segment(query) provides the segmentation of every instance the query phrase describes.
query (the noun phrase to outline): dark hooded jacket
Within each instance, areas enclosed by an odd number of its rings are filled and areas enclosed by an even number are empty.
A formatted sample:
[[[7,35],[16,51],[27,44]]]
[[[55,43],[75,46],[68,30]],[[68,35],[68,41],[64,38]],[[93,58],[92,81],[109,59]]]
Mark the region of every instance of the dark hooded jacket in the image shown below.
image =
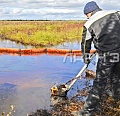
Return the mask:
[[[83,31],[81,47],[83,54],[88,53],[90,52],[91,46],[91,42],[93,42],[96,49],[98,53],[115,52],[113,53],[119,52],[120,54],[120,12],[118,11],[113,10],[109,11],[105,10],[100,10],[100,9],[98,10],[93,12],[93,13],[89,20],[84,24],[84,28]]]

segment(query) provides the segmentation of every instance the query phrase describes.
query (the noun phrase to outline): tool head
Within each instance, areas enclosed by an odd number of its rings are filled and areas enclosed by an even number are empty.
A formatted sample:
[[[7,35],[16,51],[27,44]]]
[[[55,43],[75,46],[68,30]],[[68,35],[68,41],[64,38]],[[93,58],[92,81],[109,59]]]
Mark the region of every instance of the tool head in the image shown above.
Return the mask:
[[[96,55],[96,52],[92,54],[90,58],[90,62],[89,63],[84,65],[84,66],[80,71],[76,77],[71,80],[67,82],[66,84],[54,85],[51,89],[51,96],[59,96],[63,97],[67,95],[67,93],[74,84],[78,79],[84,72],[88,66],[89,64]],[[70,82],[69,86],[68,84]]]
[[[51,96],[66,96],[67,94],[68,89],[68,85],[64,84],[59,84],[61,85],[54,85],[51,89]]]

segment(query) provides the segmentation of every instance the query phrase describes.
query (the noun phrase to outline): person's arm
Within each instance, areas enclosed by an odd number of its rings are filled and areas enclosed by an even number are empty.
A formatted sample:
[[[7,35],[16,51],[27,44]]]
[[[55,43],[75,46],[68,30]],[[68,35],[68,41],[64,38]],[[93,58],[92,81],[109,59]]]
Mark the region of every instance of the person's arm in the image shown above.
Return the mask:
[[[89,57],[89,54],[91,49],[91,45],[93,38],[92,36],[85,26],[84,27],[82,37],[81,48],[84,60],[84,61],[86,64]],[[86,60],[86,61],[85,62],[85,60]]]
[[[90,53],[91,47],[91,43],[93,39],[93,38],[85,26],[84,27],[82,37],[81,47],[83,55],[86,53]]]

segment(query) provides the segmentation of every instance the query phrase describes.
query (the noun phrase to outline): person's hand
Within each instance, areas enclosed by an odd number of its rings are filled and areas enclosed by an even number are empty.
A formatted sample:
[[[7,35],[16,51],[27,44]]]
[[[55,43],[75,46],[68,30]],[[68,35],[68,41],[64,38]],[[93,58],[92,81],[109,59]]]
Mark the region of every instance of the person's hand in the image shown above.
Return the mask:
[[[90,60],[89,58],[89,54],[85,54],[84,53],[83,58],[85,64],[89,64]]]

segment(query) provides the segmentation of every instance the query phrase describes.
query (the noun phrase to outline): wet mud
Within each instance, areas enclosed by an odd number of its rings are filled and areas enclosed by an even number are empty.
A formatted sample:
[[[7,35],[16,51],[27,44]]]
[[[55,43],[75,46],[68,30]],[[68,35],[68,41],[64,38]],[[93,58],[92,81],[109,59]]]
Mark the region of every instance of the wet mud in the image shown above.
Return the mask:
[[[50,109],[37,109],[36,112],[33,112],[29,113],[29,116],[74,116],[73,113],[74,113],[81,110],[83,106],[88,95],[92,88],[92,85],[88,84],[90,83],[88,82],[85,88],[83,88],[79,90],[77,90],[77,94],[76,94],[71,98],[70,99],[66,97],[52,96],[51,95],[51,100],[53,104]],[[105,95],[103,95],[102,99],[100,101],[99,105],[97,107],[95,113],[94,111],[94,116],[120,116],[120,100],[116,101],[111,97],[109,97]],[[94,77],[91,77],[89,74],[88,79],[89,77],[90,76],[91,79],[94,79]],[[92,71],[91,73],[95,75],[94,71],[93,73]],[[87,74],[88,76],[88,72],[87,70]]]

